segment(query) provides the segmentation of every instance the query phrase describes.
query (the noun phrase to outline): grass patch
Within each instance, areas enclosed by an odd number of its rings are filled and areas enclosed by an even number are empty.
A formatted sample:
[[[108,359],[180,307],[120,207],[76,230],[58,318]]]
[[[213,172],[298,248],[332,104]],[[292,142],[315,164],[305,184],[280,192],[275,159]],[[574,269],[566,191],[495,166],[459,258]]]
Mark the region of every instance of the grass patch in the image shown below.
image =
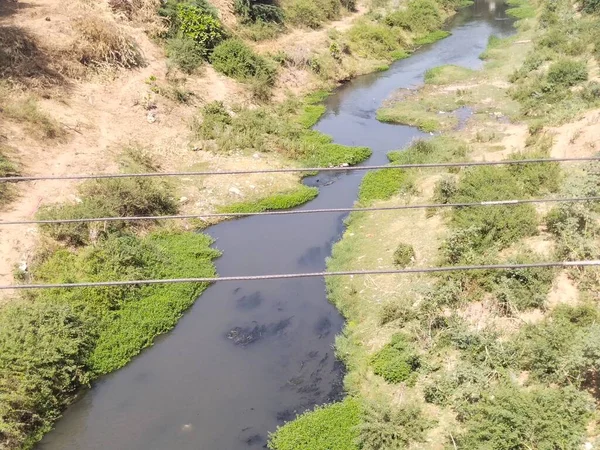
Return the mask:
[[[359,19],[349,30],[347,35],[350,42],[350,47],[352,51],[360,56],[365,57],[385,60],[391,57],[395,53],[403,50],[403,41],[400,33],[386,25]]]
[[[388,153],[388,158],[392,164],[424,164],[438,162],[448,162],[465,160],[469,151],[468,145],[464,142],[456,138],[444,136],[436,136],[427,140],[420,139],[413,141],[407,149],[394,151]]]
[[[415,252],[413,246],[409,244],[404,243],[400,243],[394,252],[393,257],[393,261],[395,266],[401,267],[405,267],[412,263],[415,259]]]
[[[4,153],[0,146],[0,177],[18,176],[20,172],[17,165],[8,158]],[[0,182],[0,206],[5,204],[14,198],[15,189],[12,185],[6,182]]]
[[[536,17],[536,11],[535,7],[531,4],[529,0],[507,0],[507,4],[511,7],[507,9],[506,14],[518,20],[522,20]]]
[[[47,431],[78,392],[97,376],[117,369],[125,364],[143,348],[151,345],[155,336],[171,329],[183,313],[208,285],[188,282],[188,284],[94,288],[67,290],[60,289],[29,293],[29,301],[12,303],[0,309],[0,385],[11,388],[0,393],[0,442],[14,448],[31,445]],[[216,275],[212,260],[220,253],[210,248],[211,238],[201,234],[158,231],[141,238],[130,235],[111,235],[94,246],[75,251],[63,249],[45,257],[31,268],[31,279],[40,283],[119,280],[147,278],[210,277]]]
[[[427,70],[425,74],[425,83],[435,85],[446,85],[455,83],[472,77],[476,73],[474,70],[454,65],[443,65],[445,66],[440,66]]]
[[[322,105],[317,104],[328,94],[322,91],[304,100],[293,99],[282,104],[266,106],[260,108],[239,110],[234,116],[220,103],[212,103],[204,107],[202,121],[197,121],[194,125],[194,130],[199,138],[214,141],[218,151],[248,150],[254,152],[277,152],[308,167],[331,166],[346,164],[356,164],[368,158],[371,154],[371,150],[365,147],[350,147],[332,143],[331,137],[309,129],[310,125],[315,123],[324,111]]]
[[[412,349],[412,345],[404,334],[397,334],[392,337],[392,341],[379,351],[372,357],[371,362],[372,367],[375,374],[380,376],[389,383],[398,383],[403,382],[415,377],[415,370],[419,368],[420,364],[419,358]]]
[[[402,169],[381,169],[383,170],[372,171],[368,172],[363,178],[359,189],[358,200],[361,205],[369,205],[378,200],[388,200],[400,192],[407,193],[414,189],[414,178],[409,172]]]
[[[422,45],[431,44],[443,39],[451,35],[451,33],[447,31],[443,30],[436,30],[431,32],[424,36],[418,38],[414,40],[414,44],[418,45]]]
[[[426,107],[419,103],[406,101],[408,102],[398,102],[392,106],[381,108],[377,111],[376,117],[379,121],[387,123],[394,123],[416,127],[425,132],[433,132],[455,128],[458,124],[458,120],[454,115],[450,114],[442,115],[427,109]]]
[[[341,402],[323,406],[318,406],[313,410],[300,415],[293,421],[279,428],[269,436],[268,448],[274,450],[358,450],[357,440],[359,436],[358,426],[360,421],[361,408],[359,402],[350,396]]]
[[[228,213],[244,213],[288,209],[301,205],[315,198],[318,194],[318,188],[300,185],[292,191],[278,193],[259,200],[242,202],[227,205],[219,209],[219,212]]]
[[[67,135],[61,125],[40,108],[38,103],[33,97],[29,96],[24,98],[10,99],[10,92],[2,89],[0,92],[1,96],[0,98],[2,110],[1,114],[5,117],[24,124],[35,138],[43,140],[46,139],[58,139]]]
[[[171,185],[162,181],[148,178],[117,178],[113,179],[92,180],[84,183],[79,187],[80,203],[64,204],[46,206],[40,209],[36,217],[43,220],[102,217],[168,215],[177,213],[178,209]],[[102,222],[81,223],[53,224],[42,225],[42,229],[55,239],[76,246],[87,244],[112,231],[121,231],[129,225],[125,222]]]

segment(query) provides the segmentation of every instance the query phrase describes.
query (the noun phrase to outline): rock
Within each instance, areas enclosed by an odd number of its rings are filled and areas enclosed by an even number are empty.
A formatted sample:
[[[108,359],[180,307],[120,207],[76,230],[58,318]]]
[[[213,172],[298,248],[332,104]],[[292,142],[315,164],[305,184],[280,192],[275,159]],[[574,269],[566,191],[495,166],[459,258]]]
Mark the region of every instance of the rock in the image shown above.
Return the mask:
[[[261,157],[259,153],[254,153],[253,156],[253,158],[258,159],[262,158]]]
[[[230,187],[229,192],[231,193],[239,196],[243,196],[243,195],[239,189],[235,187]]]
[[[18,265],[19,270],[23,272],[26,272],[28,268],[27,262],[23,261]]]
[[[188,202],[188,198],[184,196],[182,196],[181,198],[180,196],[179,203],[186,203]]]
[[[584,444],[584,446],[585,450],[592,450],[593,448],[593,444],[589,441]]]
[[[181,426],[181,430],[184,432],[188,432],[192,430],[193,428],[192,424],[185,424]]]
[[[341,164],[341,167],[348,167],[351,165],[348,163],[345,163]]]
[[[152,124],[152,123],[156,122],[156,116],[154,112],[153,111],[149,111],[147,115],[147,122]]]
[[[49,17],[45,17],[45,20],[49,22],[50,20],[51,22],[51,18]]]

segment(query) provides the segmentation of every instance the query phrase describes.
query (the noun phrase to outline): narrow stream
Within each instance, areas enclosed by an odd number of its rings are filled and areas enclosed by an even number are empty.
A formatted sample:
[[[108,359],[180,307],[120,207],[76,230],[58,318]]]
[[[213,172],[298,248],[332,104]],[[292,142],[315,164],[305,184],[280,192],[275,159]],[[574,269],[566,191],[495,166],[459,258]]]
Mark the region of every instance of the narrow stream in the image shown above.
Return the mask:
[[[99,380],[90,391],[71,407],[38,447],[45,450],[79,449],[84,450],[236,450],[265,448],[268,432],[308,408],[341,398],[343,370],[332,349],[335,335],[342,329],[343,319],[326,298],[323,279],[216,283],[204,293],[171,333],[162,337],[124,368]],[[459,12],[449,24],[452,36],[417,52],[409,58],[395,63],[390,70],[358,78],[336,91],[327,101],[327,112],[315,128],[332,136],[337,143],[372,147],[373,155],[366,164],[385,164],[387,151],[405,147],[411,140],[423,134],[414,128],[380,123],[375,119],[376,110],[395,89],[420,85],[426,69],[445,64],[455,64],[477,69],[483,64],[477,57],[484,49],[491,34],[502,36],[512,33],[512,23],[505,17],[505,6],[492,0],[477,0],[474,5]],[[223,255],[215,264],[221,276],[322,271],[333,244],[343,233],[343,214],[311,214],[294,216],[254,217],[222,223],[209,229]],[[355,200],[363,173],[350,172],[336,175],[320,175],[306,179],[305,183],[320,186],[320,196],[302,208],[350,207]]]

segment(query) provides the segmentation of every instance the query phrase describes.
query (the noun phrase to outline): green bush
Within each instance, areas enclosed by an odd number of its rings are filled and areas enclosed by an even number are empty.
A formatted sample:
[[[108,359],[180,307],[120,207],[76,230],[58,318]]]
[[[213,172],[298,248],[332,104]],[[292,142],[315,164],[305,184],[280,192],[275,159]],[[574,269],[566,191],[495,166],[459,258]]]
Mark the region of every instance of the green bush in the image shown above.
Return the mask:
[[[406,193],[411,191],[414,187],[413,177],[409,172],[402,169],[384,169],[376,171],[371,171],[365,175],[360,185],[358,198],[361,205],[369,205],[378,200],[386,200],[401,192]]]
[[[249,47],[241,41],[236,39],[230,39],[225,41],[216,47],[210,57],[210,60],[214,68],[218,71],[237,80],[248,82],[254,79],[262,79],[267,85],[271,85],[275,82],[276,71],[274,67],[264,58],[258,55]]]
[[[484,394],[482,400],[465,408],[461,415],[464,419],[465,433],[456,437],[456,444],[459,448],[472,449],[496,449],[500,450],[531,449],[574,449],[582,446],[592,406],[587,395],[572,388],[557,389],[553,388],[538,388],[526,390],[511,386],[500,386]]]
[[[379,313],[379,324],[382,325],[398,320],[402,320],[404,322],[414,319],[416,311],[410,301],[406,299],[402,299],[400,300],[392,300],[383,304]]]
[[[583,9],[586,13],[593,14],[599,13],[600,11],[600,1],[598,0],[584,0],[582,3]]]
[[[433,0],[410,0],[405,9],[394,12],[385,17],[385,22],[390,26],[397,26],[407,29],[416,34],[426,34],[438,30],[441,26],[443,22],[443,18],[438,4]]]
[[[166,52],[169,59],[179,68],[184,72],[190,74],[194,72],[203,62],[206,56],[205,49],[201,48],[191,39],[173,38],[167,41]]]
[[[543,308],[550,290],[554,276],[554,272],[552,268],[529,268],[525,269],[510,269],[496,272],[494,279],[494,284],[493,291],[497,299],[508,312],[516,312],[530,308]],[[509,263],[520,264],[526,264],[540,262],[544,259],[538,255],[530,253],[522,253],[509,260]]]
[[[313,411],[309,411],[298,416],[295,420],[284,425],[269,435],[268,449],[276,450],[358,450],[357,440],[359,435],[358,426],[360,422],[361,410],[359,402],[352,397],[348,397],[341,402],[323,406],[317,406]]]
[[[359,20],[352,26],[348,32],[348,37],[352,52],[364,57],[379,59],[387,59],[392,58],[394,53],[402,50],[403,44],[400,34],[384,25],[364,20]]]
[[[257,42],[272,39],[274,39],[283,33],[285,29],[281,24],[274,22],[266,22],[258,19],[256,22],[249,23],[239,28],[238,31],[242,38]]]
[[[450,200],[456,195],[458,188],[456,179],[452,177],[446,176],[436,182],[433,199],[435,203],[445,204],[450,203]]]
[[[387,382],[394,383],[399,383],[407,380],[411,377],[415,370],[419,368],[420,364],[419,358],[411,347],[411,344],[405,335],[398,333],[392,337],[391,342],[385,346],[372,357],[371,361],[371,365],[375,374],[384,378]]]
[[[69,304],[26,303],[16,302],[0,308],[0,447],[5,448],[20,448],[50,429],[53,421],[59,417],[62,410],[77,391],[88,384],[90,380],[86,361],[94,343],[94,334],[90,331],[91,323],[78,313]]]
[[[199,52],[203,52],[203,56],[207,56],[225,37],[226,33],[220,21],[213,15],[207,12],[204,8],[188,3],[179,3],[177,6],[177,14],[179,29],[179,37],[190,39],[196,43]]]
[[[537,325],[528,325],[524,327],[516,338],[515,345],[522,350],[519,362],[522,369],[530,371],[533,378],[545,383],[556,383],[562,385],[571,385],[580,386],[586,379],[588,375],[597,373],[600,368],[600,336],[599,313],[593,305],[585,305],[573,307],[563,305],[554,310],[550,318]]]
[[[394,265],[401,267],[405,267],[412,263],[415,259],[415,252],[413,246],[408,244],[403,243],[399,243],[393,255]]]
[[[283,22],[284,16],[282,9],[278,7],[278,6],[267,1],[263,2],[255,0],[234,0],[234,10],[237,15],[241,17],[243,23],[252,23],[256,22],[261,23],[265,23],[272,22],[279,23]]]
[[[445,65],[432,68],[426,71],[424,78],[426,84],[441,85],[451,84],[472,77],[474,70],[454,65]]]
[[[474,249],[480,249],[496,245],[504,247],[524,237],[535,234],[537,230],[537,218],[534,206],[527,204],[521,204],[512,206],[467,207],[454,209],[452,213],[453,226],[464,229],[473,228],[477,230],[472,243]],[[466,171],[459,181],[456,195],[452,198],[452,202],[464,203],[520,198],[524,196],[523,182],[509,169],[505,167],[478,167]]]
[[[582,90],[580,93],[581,97],[587,102],[595,106],[600,100],[600,83],[596,81],[591,81],[584,85]]]
[[[299,185],[296,189],[286,192],[275,194],[269,197],[264,198],[260,200],[236,203],[220,208],[219,212],[230,213],[241,213],[266,211],[288,209],[301,205],[315,198],[318,194],[318,188]]]
[[[430,44],[434,43],[451,35],[451,33],[447,31],[443,30],[436,30],[414,40],[414,45],[423,45]]]
[[[412,142],[408,149],[393,151],[388,153],[388,159],[394,164],[422,164],[438,162],[462,161],[467,155],[469,151],[469,147],[464,141],[450,137],[444,136],[437,136],[430,139],[418,139]]]
[[[77,311],[85,311],[93,317],[99,335],[88,362],[92,372],[99,374],[108,373],[124,365],[143,348],[151,344],[155,336],[171,329],[183,313],[206,287],[208,283],[185,283],[173,285],[145,285],[46,291],[43,300],[48,302],[72,305]],[[32,279],[42,283],[59,283],[85,281],[129,280],[156,278],[211,277],[216,273],[211,260],[219,255],[219,251],[209,248],[212,241],[208,236],[191,232],[174,232],[158,231],[141,238],[130,235],[110,235],[93,247],[87,247],[78,251],[60,250],[31,270]]]
[[[421,408],[412,404],[405,404],[393,407],[381,402],[373,402],[366,403],[362,413],[358,443],[360,450],[404,449],[409,447],[412,442],[425,442],[426,431],[432,427],[433,423],[425,417]]]
[[[44,220],[119,216],[147,216],[176,214],[178,210],[177,203],[174,198],[172,189],[170,185],[153,178],[129,178],[102,179],[85,182],[79,189],[81,199],[80,203],[70,204],[53,205],[42,208],[36,216],[40,219]],[[105,233],[122,229],[128,222],[93,222],[91,223],[53,224],[43,225],[42,229],[55,239],[67,242],[72,245],[82,245]]]
[[[566,59],[562,59],[555,62],[549,68],[547,76],[549,82],[555,85],[558,85],[566,87],[570,87],[575,85],[588,79],[588,73],[587,64],[583,61],[579,61]]]

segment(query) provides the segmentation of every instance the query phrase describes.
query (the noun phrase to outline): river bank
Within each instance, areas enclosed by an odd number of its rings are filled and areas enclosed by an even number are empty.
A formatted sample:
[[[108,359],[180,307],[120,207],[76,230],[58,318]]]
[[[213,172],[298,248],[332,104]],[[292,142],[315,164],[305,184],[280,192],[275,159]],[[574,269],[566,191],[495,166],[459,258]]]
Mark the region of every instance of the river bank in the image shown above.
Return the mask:
[[[336,353],[349,368],[344,383],[349,395],[343,402],[305,414],[273,435],[270,447],[277,449],[316,448],[372,449],[379,448],[538,448],[555,446],[597,448],[596,386],[587,378],[599,370],[586,343],[595,340],[599,283],[597,268],[568,271],[541,270],[461,273],[441,276],[409,275],[327,279],[328,296],[349,321],[336,342]],[[550,63],[532,68],[531,62],[561,27],[582,30],[569,43],[588,42],[595,17],[575,16],[570,2],[555,5],[519,5],[517,35],[508,39],[491,38],[483,54],[485,66],[479,73],[450,65],[427,71],[424,86],[392,95],[377,114],[388,121],[414,125],[426,124],[443,134],[388,154],[390,161],[396,164],[537,157],[592,156],[596,150],[599,97],[579,96],[596,85],[597,63],[590,52],[571,56],[587,63],[591,73],[575,82],[579,87],[567,92],[557,85],[553,99],[520,93],[528,83],[543,82],[565,54],[546,55]],[[349,217],[343,239],[334,246],[328,271],[358,270],[364,267],[389,268],[561,260],[598,257],[598,210],[593,202],[578,205],[472,208],[448,212],[432,210],[356,213]],[[380,172],[362,180],[359,203],[384,206],[572,195],[596,195],[598,170],[596,163],[577,165],[531,165],[528,169],[490,168]],[[460,127],[445,125],[451,112],[460,108],[469,112]],[[573,232],[575,217],[584,217],[589,229]],[[329,430],[332,441],[320,440],[318,430]],[[574,242],[565,236],[582,232]]]

